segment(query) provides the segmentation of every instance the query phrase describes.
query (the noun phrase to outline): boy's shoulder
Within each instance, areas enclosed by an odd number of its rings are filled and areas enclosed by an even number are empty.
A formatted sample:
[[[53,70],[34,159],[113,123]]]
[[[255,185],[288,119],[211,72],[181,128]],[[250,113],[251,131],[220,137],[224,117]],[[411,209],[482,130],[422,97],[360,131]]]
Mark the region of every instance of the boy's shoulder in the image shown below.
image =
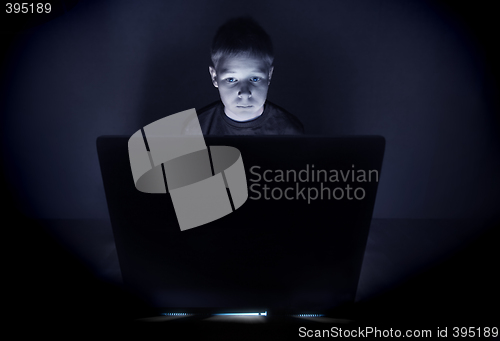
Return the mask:
[[[269,116],[277,121],[275,125],[279,128],[280,127],[286,130],[280,133],[293,134],[304,134],[304,127],[301,121],[294,115],[289,112],[285,109],[269,101],[266,101],[266,110]]]
[[[198,119],[206,119],[210,117],[211,116],[222,113],[223,111],[224,106],[220,100],[219,100],[205,106],[198,110],[197,109]]]
[[[195,134],[199,134],[199,127],[200,125],[204,134],[204,127],[207,123],[207,121],[213,120],[215,113],[219,110],[219,105],[223,105],[220,101],[216,101],[198,110],[196,110],[197,114],[197,120],[191,120],[186,126],[184,133],[188,135]]]

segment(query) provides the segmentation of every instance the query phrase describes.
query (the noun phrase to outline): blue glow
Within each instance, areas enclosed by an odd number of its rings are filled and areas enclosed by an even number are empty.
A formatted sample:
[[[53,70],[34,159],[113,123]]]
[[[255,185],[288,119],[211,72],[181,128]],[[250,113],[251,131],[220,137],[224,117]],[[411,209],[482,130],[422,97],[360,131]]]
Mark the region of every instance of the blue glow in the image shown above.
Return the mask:
[[[213,315],[228,316],[267,316],[267,311],[266,311],[262,313],[223,313],[215,314]]]
[[[325,315],[323,314],[299,314],[294,316],[301,317],[321,317]]]

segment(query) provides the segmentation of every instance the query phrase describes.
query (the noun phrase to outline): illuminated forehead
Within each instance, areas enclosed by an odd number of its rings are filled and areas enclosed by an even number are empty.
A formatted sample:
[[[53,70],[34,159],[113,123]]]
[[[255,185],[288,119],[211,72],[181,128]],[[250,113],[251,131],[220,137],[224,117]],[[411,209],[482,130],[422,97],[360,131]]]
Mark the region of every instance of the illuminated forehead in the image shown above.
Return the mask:
[[[260,73],[265,75],[270,71],[269,66],[267,62],[261,58],[256,57],[249,55],[239,55],[222,58],[219,62],[217,68],[217,73],[221,74],[240,73]]]

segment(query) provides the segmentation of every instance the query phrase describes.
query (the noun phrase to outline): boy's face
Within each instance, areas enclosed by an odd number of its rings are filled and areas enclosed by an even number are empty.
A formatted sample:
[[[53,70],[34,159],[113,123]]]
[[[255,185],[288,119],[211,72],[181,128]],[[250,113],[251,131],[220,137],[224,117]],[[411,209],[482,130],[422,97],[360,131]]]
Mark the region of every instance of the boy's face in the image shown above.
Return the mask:
[[[273,67],[268,67],[266,63],[261,59],[250,56],[240,55],[242,56],[230,57],[221,59],[217,68],[209,67],[210,72],[214,86],[219,89],[220,97],[225,107],[226,112],[228,110],[233,114],[243,120],[246,118],[252,118],[261,113],[267,97],[268,89],[273,71]]]

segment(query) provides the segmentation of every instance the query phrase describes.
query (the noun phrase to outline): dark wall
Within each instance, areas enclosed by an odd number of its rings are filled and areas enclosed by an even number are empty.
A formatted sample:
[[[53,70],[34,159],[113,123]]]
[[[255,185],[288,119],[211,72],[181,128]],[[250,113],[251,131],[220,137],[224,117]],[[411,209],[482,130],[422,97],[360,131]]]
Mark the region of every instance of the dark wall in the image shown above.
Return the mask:
[[[5,167],[11,185],[24,212],[37,217],[56,218],[107,218],[107,210],[95,145],[97,136],[116,134],[130,135],[145,125],[165,116],[194,107],[199,108],[219,98],[211,83],[208,72],[210,42],[217,27],[230,17],[250,13],[273,37],[276,52],[275,71],[268,98],[296,115],[304,124],[308,134],[339,135],[375,134],[386,137],[387,146],[374,218],[462,218],[489,215],[499,201],[498,123],[495,119],[497,90],[483,35],[481,42],[464,19],[447,8],[445,2],[407,1],[161,1],[103,1],[83,0],[62,16],[25,31],[16,38],[5,63],[2,139]]]

